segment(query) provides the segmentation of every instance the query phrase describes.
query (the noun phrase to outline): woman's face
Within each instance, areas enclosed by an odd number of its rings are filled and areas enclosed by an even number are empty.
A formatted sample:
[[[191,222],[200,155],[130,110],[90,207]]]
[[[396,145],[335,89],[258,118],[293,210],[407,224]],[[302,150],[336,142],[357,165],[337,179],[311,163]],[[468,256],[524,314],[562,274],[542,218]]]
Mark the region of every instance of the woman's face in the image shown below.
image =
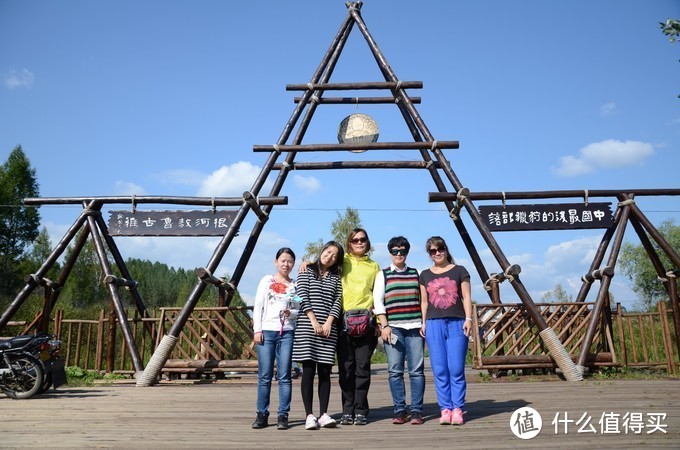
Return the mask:
[[[339,252],[338,248],[333,245],[331,245],[322,252],[320,256],[320,262],[323,269],[327,270],[334,265],[337,260]]]
[[[447,250],[445,246],[441,244],[433,244],[428,248],[428,252],[435,265],[441,265],[448,262],[447,257]]]
[[[288,278],[293,268],[295,263],[295,259],[289,254],[284,252],[275,260],[275,265],[279,274],[283,276],[284,278]]]
[[[362,256],[367,253],[368,249],[368,240],[366,234],[362,231],[358,231],[350,241],[350,245],[351,253],[358,256]]]

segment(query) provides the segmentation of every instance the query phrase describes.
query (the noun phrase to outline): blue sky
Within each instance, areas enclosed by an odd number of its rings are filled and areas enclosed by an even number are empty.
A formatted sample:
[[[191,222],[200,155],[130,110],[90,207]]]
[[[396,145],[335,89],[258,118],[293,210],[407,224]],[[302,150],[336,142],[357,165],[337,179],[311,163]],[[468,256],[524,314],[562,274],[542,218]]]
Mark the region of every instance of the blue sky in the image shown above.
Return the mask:
[[[123,195],[237,196],[250,189],[267,156],[252,151],[253,145],[275,143],[292,113],[297,92],[285,92],[285,84],[308,83],[347,13],[343,0],[258,1],[0,1],[0,161],[20,144],[36,169],[42,197]],[[460,149],[444,151],[459,179],[472,191],[528,191],[581,189],[676,188],[680,130],[680,44],[670,45],[656,23],[680,16],[680,3],[675,0],[527,1],[439,1],[367,0],[361,11],[366,24],[397,76],[403,81],[423,81],[425,89],[409,91],[424,100],[416,108],[437,140],[460,140]],[[425,170],[357,170],[292,172],[280,194],[290,197],[288,206],[275,207],[238,288],[251,301],[260,277],[274,270],[274,253],[280,246],[291,246],[301,257],[307,241],[330,238],[329,226],[347,206],[358,209],[375,247],[374,257],[382,267],[390,262],[384,245],[393,235],[405,235],[413,244],[409,262],[420,270],[430,265],[423,244],[431,234],[446,238],[456,258],[473,273],[473,299],[484,303],[488,298],[443,204],[428,202],[427,193],[437,190]],[[574,297],[602,235],[602,230],[495,233],[509,261],[522,266],[522,279],[536,302],[559,282]],[[412,141],[410,134],[394,105],[321,105],[302,143],[334,143],[339,122],[354,111],[372,115],[379,124],[381,141]],[[172,266],[191,268],[206,265],[218,240],[213,238],[136,238],[116,238],[123,256],[162,261]],[[355,28],[330,81],[383,81],[361,33]],[[296,161],[381,160],[418,160],[414,151],[381,151],[377,153],[300,153]],[[56,244],[80,213],[80,207],[48,206],[41,208],[42,220]],[[640,198],[637,203],[655,225],[671,217],[680,223],[680,198]],[[217,273],[232,273],[254,221],[247,219]],[[637,300],[621,272],[611,286],[616,300],[631,308]],[[464,219],[490,273],[500,270],[466,213]],[[517,298],[507,282],[501,290],[505,302]],[[631,228],[625,239],[638,243]],[[273,176],[260,195],[268,195]]]

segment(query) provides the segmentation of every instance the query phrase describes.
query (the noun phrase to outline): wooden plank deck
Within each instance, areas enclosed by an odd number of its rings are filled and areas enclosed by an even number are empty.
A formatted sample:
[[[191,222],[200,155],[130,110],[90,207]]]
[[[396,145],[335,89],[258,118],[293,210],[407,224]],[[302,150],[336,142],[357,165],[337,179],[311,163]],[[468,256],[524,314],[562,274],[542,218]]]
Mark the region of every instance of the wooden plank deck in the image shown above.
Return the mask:
[[[29,400],[19,401],[0,396],[0,448],[243,448],[408,448],[412,449],[450,447],[495,449],[516,447],[541,448],[627,448],[635,446],[654,448],[680,448],[680,380],[628,380],[569,382],[564,381],[480,383],[476,375],[469,376],[465,426],[439,426],[437,405],[431,376],[428,372],[425,402],[426,423],[420,426],[391,424],[392,409],[386,370],[377,370],[374,376],[370,394],[371,412],[368,426],[348,426],[310,431],[304,430],[304,416],[298,380],[293,380],[293,399],[290,417],[291,429],[282,432],[273,427],[253,431],[250,426],[255,414],[256,380],[254,376],[205,384],[190,385],[167,381],[152,387],[137,387],[132,383],[98,387],[64,388]],[[599,423],[602,414],[611,412],[620,414],[642,412],[646,425],[648,413],[666,413],[664,433],[646,428],[639,434],[624,434],[622,419],[617,421],[619,433],[602,434]],[[542,433],[530,440],[519,439],[511,432],[510,421],[514,410],[529,405],[541,414],[543,421]],[[566,435],[561,427],[557,435],[551,422],[557,413],[577,421],[585,412],[598,433],[578,433],[578,426],[570,424]],[[340,389],[334,382],[331,395],[331,413],[337,417],[340,410]],[[277,390],[274,384],[271,403],[277,406]]]

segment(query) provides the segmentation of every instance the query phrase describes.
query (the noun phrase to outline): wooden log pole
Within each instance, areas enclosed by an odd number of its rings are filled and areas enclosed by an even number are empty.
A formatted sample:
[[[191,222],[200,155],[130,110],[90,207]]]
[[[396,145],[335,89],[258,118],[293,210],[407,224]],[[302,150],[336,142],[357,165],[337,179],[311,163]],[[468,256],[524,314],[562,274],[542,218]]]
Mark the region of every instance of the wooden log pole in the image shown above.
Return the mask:
[[[459,149],[459,141],[433,141],[409,142],[378,142],[362,144],[347,143],[343,144],[331,144],[281,145],[277,144],[271,145],[253,145],[253,152],[309,152],[332,151],[378,150],[407,150],[430,149],[434,147],[438,149]]]
[[[677,280],[677,275],[675,271],[670,271],[666,274],[668,281],[668,291],[671,303],[674,322],[674,329],[676,341],[676,346],[679,357],[680,355],[680,303],[678,295]],[[671,350],[671,355],[674,355]]]
[[[58,259],[67,248],[71,241],[87,221],[87,213],[83,211],[43,263],[31,279],[17,295],[0,317],[0,330],[4,328],[16,312],[37,286],[35,279],[41,279],[52,268]],[[26,203],[24,198],[24,205]]]
[[[123,338],[128,347],[134,368],[136,372],[141,372],[144,368],[143,364],[138,352],[130,326],[127,320],[127,314],[125,313],[124,306],[120,298],[117,287],[113,283],[108,283],[107,286],[109,290],[115,311],[117,315]],[[88,222],[90,229],[90,233],[103,271],[106,277],[113,275],[100,231],[97,226],[97,222],[94,216],[95,213],[102,213],[97,210],[88,215]]]
[[[398,97],[326,97],[318,99],[318,104],[392,104],[397,102]],[[411,101],[415,104],[421,104],[421,97],[411,97]],[[301,97],[294,97],[293,102],[298,104],[301,100]],[[308,100],[309,103],[315,100]]]
[[[631,203],[631,213],[635,218],[656,242],[673,263],[675,267],[680,267],[680,256],[665,239],[661,234],[647,218],[635,203]]]
[[[183,328],[205,289],[206,284],[200,279],[193,289],[174,323],[166,335],[160,342],[141,376],[137,380],[136,386],[149,386],[157,381],[158,376],[174,347]],[[247,202],[242,202],[234,220],[215,250],[206,267],[213,274],[245,219],[250,207]],[[338,60],[339,52],[350,31],[353,24],[348,15],[341,26],[333,41],[312,78],[313,83],[322,80],[323,72],[328,72],[323,81],[327,81],[332,70],[327,71],[330,59]],[[307,100],[313,95],[313,89],[304,92],[302,101],[296,106],[277,143],[282,145],[286,142],[307,104]],[[250,191],[254,196],[258,195],[278,157],[279,152],[272,152],[268,157],[261,172],[255,180]],[[250,253],[246,247],[239,263],[245,265],[250,257]],[[232,277],[233,286],[237,286],[241,273],[237,275],[236,269]],[[250,237],[256,229],[261,229],[263,222],[257,221]],[[290,152],[286,160],[289,164],[293,162],[294,154]],[[285,175],[288,171],[284,170],[279,173],[278,179],[285,180]],[[264,211],[268,213],[271,206],[265,205]],[[280,192],[280,186],[276,191],[273,187],[272,192]],[[314,107],[317,103],[311,103],[310,108]]]
[[[568,380],[582,380],[582,376],[577,371],[563,346],[559,341],[553,330],[549,328],[537,309],[527,290],[520,281],[519,277],[515,277],[512,282],[513,287],[537,326],[543,339],[550,348],[553,355],[558,362]],[[467,211],[503,270],[507,269],[510,265],[507,259],[488,229],[481,216],[468,197],[464,203]],[[362,19],[358,8],[348,6],[349,11],[368,44],[387,81],[397,80],[396,76],[380,51]],[[443,171],[458,193],[464,187],[452,169],[440,148],[435,147],[430,149],[440,163]],[[413,104],[409,102],[407,95],[404,91],[404,102],[409,114],[423,136],[428,141],[433,141],[434,139]],[[457,225],[461,220],[453,220]],[[461,232],[461,226],[456,226]],[[488,279],[488,275],[482,279]],[[396,90],[401,90],[398,86]]]
[[[470,199],[473,200],[516,200],[539,199],[574,198],[582,198],[587,195],[588,198],[607,197],[616,197],[622,194],[628,194],[636,196],[676,196],[680,195],[680,189],[608,189],[606,190],[558,190],[536,191],[494,192],[470,192]],[[432,192],[428,194],[430,202],[438,202],[448,200],[455,200],[455,193]]]
[[[587,274],[591,273],[601,266],[603,260],[610,243],[616,227],[620,220],[621,209],[617,208],[613,220],[613,226],[607,228],[602,238],[594,256]],[[583,282],[575,300],[577,302],[584,302],[589,292],[592,285],[592,281],[589,281],[585,275],[581,279]]]
[[[182,205],[215,207],[216,206],[241,206],[243,202],[243,197],[211,197],[159,196],[94,196],[90,197],[56,197],[28,198],[24,199],[24,203],[28,205],[67,204],[81,204],[84,202],[92,202],[92,208],[96,205],[100,207],[104,204],[129,204],[134,207],[139,204],[167,204]],[[287,197],[260,197],[259,202],[263,205],[283,205],[287,204]]]
[[[400,88],[403,89],[423,89],[423,81],[397,81],[395,82],[358,82],[336,83],[328,83],[324,82],[320,83],[300,84],[290,84],[286,85],[286,91],[304,91],[308,90],[333,91],[360,90],[392,90]]]
[[[597,326],[601,316],[605,300],[608,296],[608,292],[611,281],[614,275],[612,270],[609,276],[609,271],[603,275],[599,291],[584,338],[577,364],[581,371],[585,370],[585,362],[594,338]],[[632,199],[623,194],[620,198],[619,208],[622,208],[620,219],[613,241],[607,264],[610,269],[615,267],[619,252],[622,244],[625,231],[631,209]]]
[[[335,161],[331,162],[295,162],[287,167],[291,170],[322,170],[345,169],[427,169],[432,166],[436,169],[441,167],[438,162],[433,161],[430,165],[425,161]],[[273,170],[283,170],[284,163],[278,163],[273,165]]]

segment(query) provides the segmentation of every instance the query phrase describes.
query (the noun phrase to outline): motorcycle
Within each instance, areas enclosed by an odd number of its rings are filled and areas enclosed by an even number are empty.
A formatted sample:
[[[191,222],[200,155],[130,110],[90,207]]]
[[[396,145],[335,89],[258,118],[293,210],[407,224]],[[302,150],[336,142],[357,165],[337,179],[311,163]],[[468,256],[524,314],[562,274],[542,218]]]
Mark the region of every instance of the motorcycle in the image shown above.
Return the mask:
[[[21,336],[0,342],[0,390],[8,396],[15,399],[26,399],[38,394],[42,386],[44,379],[44,371],[42,362],[34,356],[33,356],[28,348],[34,340],[34,336]]]
[[[60,347],[61,341],[57,340],[55,336],[46,334],[19,336],[0,343],[0,355],[2,359],[0,363],[0,390],[10,397],[17,399],[25,399],[44,392],[53,386],[56,388],[66,383],[66,375],[63,361],[60,356]]]

